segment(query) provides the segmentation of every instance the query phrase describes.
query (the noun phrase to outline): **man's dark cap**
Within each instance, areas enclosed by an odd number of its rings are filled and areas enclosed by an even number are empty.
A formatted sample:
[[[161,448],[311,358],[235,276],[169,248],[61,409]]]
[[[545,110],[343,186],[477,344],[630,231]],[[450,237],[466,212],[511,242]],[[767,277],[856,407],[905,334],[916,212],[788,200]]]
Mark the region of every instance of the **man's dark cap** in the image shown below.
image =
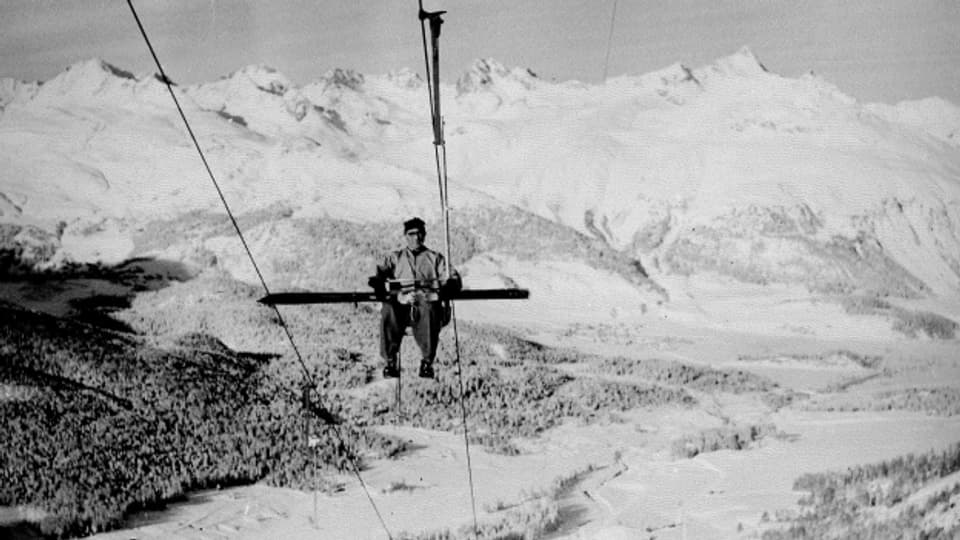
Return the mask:
[[[414,230],[426,233],[425,232],[425,222],[417,216],[404,222],[404,233]]]

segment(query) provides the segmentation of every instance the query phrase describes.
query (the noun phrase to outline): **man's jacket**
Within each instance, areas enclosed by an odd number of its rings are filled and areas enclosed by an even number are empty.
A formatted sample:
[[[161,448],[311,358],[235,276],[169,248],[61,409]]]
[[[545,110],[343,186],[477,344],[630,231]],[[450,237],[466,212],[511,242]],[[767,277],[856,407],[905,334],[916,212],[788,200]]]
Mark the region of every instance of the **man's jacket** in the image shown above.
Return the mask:
[[[423,298],[429,301],[439,300],[439,290],[459,290],[461,286],[460,275],[451,267],[451,276],[447,275],[445,259],[442,254],[425,247],[415,252],[406,247],[387,253],[377,266],[375,280],[381,283],[391,282],[399,287],[398,300],[402,303],[409,303],[416,298]]]

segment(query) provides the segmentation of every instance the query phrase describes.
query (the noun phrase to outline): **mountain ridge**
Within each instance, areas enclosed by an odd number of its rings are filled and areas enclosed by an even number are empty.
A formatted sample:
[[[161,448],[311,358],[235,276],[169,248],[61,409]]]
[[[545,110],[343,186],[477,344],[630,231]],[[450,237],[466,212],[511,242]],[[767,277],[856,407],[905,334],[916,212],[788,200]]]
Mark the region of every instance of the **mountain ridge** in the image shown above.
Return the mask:
[[[619,76],[599,85],[544,81],[526,68],[508,68],[493,59],[479,59],[453,84],[442,83],[454,207],[505,205],[527,211],[600,240],[658,272],[716,272],[753,283],[800,283],[815,291],[855,291],[906,297],[960,294],[960,151],[953,123],[960,125],[960,109],[945,100],[932,99],[895,105],[862,104],[813,74],[791,79],[770,72],[747,47],[698,69],[678,63],[640,76]],[[334,68],[312,83],[298,86],[269,66],[251,64],[213,82],[175,88],[226,188],[240,213],[287,201],[297,216],[325,216],[363,222],[396,221],[410,214],[435,215],[435,173],[429,149],[432,139],[422,78],[406,69],[379,76]],[[0,177],[0,194],[11,203],[1,219],[12,225],[30,223],[50,232],[58,227],[60,261],[124,253],[124,238],[148,215],[159,218],[217,206],[184,139],[162,83],[95,59],[78,63],[36,88],[5,81],[0,140],[7,166]]]

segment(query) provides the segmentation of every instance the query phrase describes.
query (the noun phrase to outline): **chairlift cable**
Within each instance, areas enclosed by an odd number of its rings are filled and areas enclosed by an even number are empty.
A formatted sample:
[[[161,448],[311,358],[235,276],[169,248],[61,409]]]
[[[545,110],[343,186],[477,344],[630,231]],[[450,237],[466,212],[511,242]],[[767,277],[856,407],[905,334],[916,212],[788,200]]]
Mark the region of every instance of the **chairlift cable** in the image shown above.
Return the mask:
[[[425,65],[425,76],[429,99],[431,123],[434,136],[434,153],[440,201],[444,224],[445,266],[448,277],[450,273],[450,254],[449,213],[447,188],[446,149],[443,134],[443,121],[441,113],[439,78],[439,48],[438,43],[440,28],[443,20],[439,17],[446,12],[427,12],[423,9],[422,0],[418,0],[419,9],[418,16],[420,23]],[[434,64],[431,70],[429,49],[426,36],[426,21],[430,21],[431,37]]]
[[[422,45],[423,49],[426,74],[426,79],[428,90],[429,103],[431,118],[431,124],[433,124],[434,110],[434,98],[430,83],[431,78],[430,65],[428,53],[428,48],[426,38],[425,18],[422,4],[422,0],[420,0],[420,10],[419,14],[421,26]]]
[[[421,22],[427,83],[431,106],[431,117],[434,133],[435,157],[443,216],[446,253],[445,262],[447,279],[451,277],[451,252],[447,163],[446,148],[443,133],[443,119],[440,113],[439,60],[439,44],[440,26],[443,22],[440,17],[444,12],[426,12],[423,8],[422,0],[418,0],[419,8],[418,16]],[[465,401],[465,390],[455,307],[455,302],[450,298],[451,318],[453,325],[455,358],[457,367],[457,377],[459,388],[458,398],[464,432],[464,442],[473,521],[474,537],[479,537],[475,491],[470,450],[468,416]],[[424,20],[430,20],[431,40],[434,64],[431,72]]]
[[[607,42],[606,53],[604,63],[603,75],[601,81],[601,83],[605,82],[607,78],[609,60],[611,49],[616,17],[617,7],[617,0],[614,0]]]
[[[203,151],[173,90],[171,81],[166,74],[143,25],[131,0],[126,0],[144,40],[158,69],[161,80],[166,86],[179,114],[228,215],[266,294],[271,293],[261,272],[226,199],[211,169]],[[363,480],[358,465],[350,452],[343,452],[350,466],[388,538],[392,540],[392,535],[366,484]],[[288,326],[277,306],[273,306],[278,322],[283,329],[300,364],[305,380],[311,388],[316,388],[316,382],[310,373]],[[318,391],[317,403],[318,411],[310,404],[305,404],[310,412],[314,412],[331,426],[340,446],[345,449],[344,439],[337,422],[333,421],[332,415],[323,405]]]
[[[141,33],[159,71],[160,79],[165,85],[187,130],[189,136],[200,157],[206,171],[214,186],[230,220],[253,267],[264,290],[270,295],[268,286],[233,213],[215,177],[203,151],[173,90],[171,80],[166,74],[153,47],[134,7],[131,0],[126,0]],[[274,305],[274,310],[280,325],[289,341],[302,370],[306,382],[315,387],[316,382],[309,372],[302,355],[281,312]],[[332,416],[322,404],[318,402],[318,416],[329,422],[332,420]]]
[[[479,533],[477,518],[476,502],[470,449],[468,424],[467,420],[468,416],[464,398],[465,391],[464,387],[458,330],[455,309],[455,304],[451,300],[451,321],[453,325],[457,371],[457,375],[459,386],[459,401],[461,412],[462,422],[464,426],[464,442],[466,450],[466,459],[470,489],[471,502],[475,537],[478,537]]]

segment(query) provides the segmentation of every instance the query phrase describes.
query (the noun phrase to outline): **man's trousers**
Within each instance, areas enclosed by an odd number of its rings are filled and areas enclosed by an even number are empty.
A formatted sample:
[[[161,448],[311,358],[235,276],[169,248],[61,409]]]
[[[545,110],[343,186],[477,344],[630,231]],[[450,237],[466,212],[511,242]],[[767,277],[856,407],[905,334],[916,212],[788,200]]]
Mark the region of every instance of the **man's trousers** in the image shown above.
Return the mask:
[[[388,365],[395,364],[407,325],[412,328],[414,338],[422,354],[422,363],[432,365],[435,358],[440,333],[443,323],[443,309],[440,301],[423,301],[410,305],[402,304],[396,301],[382,302],[381,317],[381,355]]]

